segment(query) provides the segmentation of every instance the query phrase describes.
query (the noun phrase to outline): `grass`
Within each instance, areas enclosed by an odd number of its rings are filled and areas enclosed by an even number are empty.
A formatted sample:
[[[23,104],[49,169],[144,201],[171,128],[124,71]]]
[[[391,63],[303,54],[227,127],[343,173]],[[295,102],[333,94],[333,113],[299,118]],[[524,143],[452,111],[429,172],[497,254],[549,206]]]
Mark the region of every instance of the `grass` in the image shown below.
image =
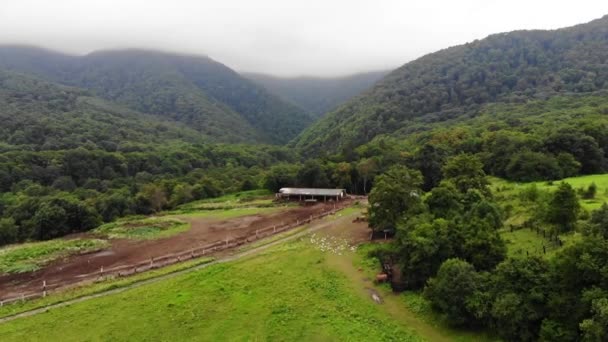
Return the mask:
[[[72,239],[70,240],[62,239],[22,244],[0,248],[0,273],[23,273],[37,270],[54,260],[74,254],[89,252],[103,249],[109,245],[107,241],[96,239]]]
[[[535,216],[539,211],[537,203],[541,203],[549,201],[551,195],[557,188],[562,181],[569,183],[576,189],[586,189],[594,182],[598,188],[594,199],[584,199],[579,197],[582,208],[587,212],[597,209],[604,203],[608,201],[608,174],[592,175],[568,178],[559,181],[547,182],[516,183],[497,178],[491,178],[491,188],[497,201],[508,215],[505,219],[505,227],[500,233],[507,243],[509,257],[519,257],[529,255],[539,255],[551,258],[560,248],[556,243],[550,241],[523,224]],[[537,188],[538,198],[535,202],[525,201],[521,195],[524,191],[533,187]],[[581,238],[579,234],[572,233],[560,235],[560,239],[567,245]],[[550,225],[537,221],[534,225],[542,231],[548,232],[553,229]],[[509,230],[511,226],[516,227],[513,231]]]
[[[243,246],[238,249],[239,252],[241,252],[257,248],[274,242],[288,237],[299,233],[309,228],[309,225],[304,225],[287,231],[270,236],[261,240],[250,243]]]
[[[328,263],[327,254],[311,247],[308,242],[300,240],[272,248],[256,256],[230,263],[213,265],[207,268],[109,296],[94,299],[55,309],[49,312],[13,321],[0,325],[0,341],[38,340],[59,340],[66,341],[99,340],[125,341],[136,340],[219,340],[242,341],[258,340],[307,341],[352,340],[379,341],[421,341],[408,326],[395,319],[367,297],[362,297],[350,279]]]
[[[93,284],[86,284],[57,293],[51,293],[48,297],[23,302],[19,302],[12,304],[0,307],[0,318],[10,316],[27,311],[45,307],[49,305],[61,303],[74,299],[119,288],[126,287],[135,283],[158,277],[177,272],[214,261],[214,258],[209,257],[190,260],[158,269],[149,271],[124,278],[107,279]]]
[[[603,203],[608,202],[608,174],[603,174],[599,175],[590,175],[563,179],[563,181],[568,183],[576,189],[586,189],[593,183],[595,183],[597,187],[597,192],[594,199],[581,199],[581,204],[583,208],[590,210],[598,209]],[[561,181],[558,181],[551,184],[547,182],[540,182],[536,183],[539,189],[542,190],[555,191]]]
[[[118,238],[142,240],[163,238],[175,235],[190,228],[190,224],[179,219],[167,217],[152,217],[148,218],[124,219],[118,221],[102,225],[93,231],[97,233],[105,234],[110,238]]]
[[[284,209],[283,207],[273,207],[271,208],[241,208],[221,210],[212,210],[191,212],[187,213],[179,214],[172,213],[171,216],[186,217],[203,217],[217,219],[228,219],[240,217],[244,216],[248,216],[260,214],[266,214],[278,212]]]
[[[539,182],[523,183],[511,182],[501,179],[495,178],[491,178],[493,192],[504,195],[508,197],[513,197],[526,187],[535,184],[539,191],[554,192],[562,181],[569,183],[574,189],[586,189],[593,183],[595,183],[597,187],[597,192],[594,199],[580,199],[580,202],[583,208],[590,210],[598,209],[603,203],[608,202],[608,174],[601,174],[599,175],[591,175],[567,178],[558,181],[546,182],[548,181]]]
[[[216,198],[206,199],[192,202],[182,205],[177,209],[185,212],[199,210],[233,209],[235,208],[252,207],[270,207],[274,205],[271,191],[265,190],[252,190],[250,191],[245,191],[226,195]]]
[[[557,251],[558,247],[555,243],[550,241],[537,233],[533,230],[528,228],[523,228],[512,231],[506,230],[501,231],[501,235],[507,245],[508,249],[508,257],[542,256],[547,257],[551,256]]]

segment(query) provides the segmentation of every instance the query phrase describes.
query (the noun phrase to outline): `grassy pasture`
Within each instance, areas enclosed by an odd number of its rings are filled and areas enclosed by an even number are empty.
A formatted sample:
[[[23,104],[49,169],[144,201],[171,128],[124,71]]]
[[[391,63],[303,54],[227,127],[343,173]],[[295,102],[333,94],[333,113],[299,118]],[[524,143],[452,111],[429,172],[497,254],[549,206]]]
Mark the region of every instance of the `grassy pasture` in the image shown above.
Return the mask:
[[[107,241],[96,239],[73,239],[69,240],[63,239],[58,239],[47,241],[20,244],[0,248],[0,273],[23,273],[37,270],[54,260],[74,254],[94,251],[102,249],[109,245]]]
[[[608,202],[608,174],[603,174],[599,175],[590,175],[563,179],[563,181],[569,183],[574,189],[586,189],[593,183],[595,183],[597,187],[597,193],[594,199],[581,199],[581,204],[583,208],[590,210],[598,209],[603,203]],[[545,182],[540,182],[536,183],[539,189],[542,190],[555,191],[561,181],[551,183]]]
[[[361,296],[348,277],[328,263],[327,254],[311,246],[305,239],[275,247],[261,254],[231,263],[214,265],[201,270],[106,297],[98,298],[52,310],[46,313],[16,320],[0,325],[0,341],[36,340],[59,340],[66,341],[99,340],[127,341],[134,340],[227,340],[234,341],[271,340],[292,341],[296,340],[319,341],[337,340],[394,341],[422,341],[409,327],[395,319],[367,297]]]
[[[272,193],[267,190],[253,190],[249,191],[245,191],[226,195],[220,197],[201,200],[188,203],[183,205],[178,208],[179,211],[187,212],[191,211],[204,210],[231,209],[237,208],[254,207],[271,207],[274,205],[273,200]]]
[[[204,210],[185,213],[182,214],[178,213],[173,213],[169,216],[186,217],[204,217],[214,219],[228,219],[260,214],[268,214],[278,212],[285,208],[279,207],[272,207],[270,208],[241,208],[218,210]]]
[[[586,199],[580,198],[580,202],[582,207],[588,210],[598,209],[603,203],[608,202],[608,174],[602,174],[598,175],[591,175],[567,178],[558,181],[546,182],[548,181],[539,182],[521,183],[511,182],[497,178],[491,178],[491,185],[493,192],[507,199],[513,200],[521,191],[527,187],[535,185],[539,191],[549,193],[554,192],[562,181],[569,183],[574,189],[586,189],[594,182],[597,187],[597,192],[594,199]]]
[[[93,231],[97,233],[105,234],[110,238],[117,238],[136,239],[140,240],[162,238],[168,237],[179,233],[189,229],[191,225],[186,222],[176,218],[168,217],[148,217],[150,218],[122,219],[112,223],[104,224]]]

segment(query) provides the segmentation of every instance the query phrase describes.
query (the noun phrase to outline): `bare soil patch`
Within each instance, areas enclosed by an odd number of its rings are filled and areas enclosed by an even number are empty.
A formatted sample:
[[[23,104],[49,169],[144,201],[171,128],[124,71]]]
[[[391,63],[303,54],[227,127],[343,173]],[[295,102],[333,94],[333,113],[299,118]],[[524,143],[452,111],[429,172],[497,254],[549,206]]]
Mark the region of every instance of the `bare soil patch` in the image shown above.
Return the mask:
[[[103,267],[107,269],[118,266],[135,264],[166,255],[206,245],[213,242],[222,241],[242,236],[255,234],[256,230],[298,221],[303,221],[311,216],[333,209],[334,203],[320,203],[312,206],[292,207],[288,208],[284,211],[267,214],[260,214],[222,220],[205,217],[194,217],[184,216],[178,218],[188,221],[191,225],[191,229],[182,233],[166,238],[154,240],[138,240],[117,239],[111,240],[111,247],[105,250],[86,254],[75,255],[55,261],[40,270],[28,273],[5,275],[0,276],[0,299],[12,298],[25,293],[41,292],[44,280],[51,287],[63,287],[78,283],[84,280],[90,280],[93,274]],[[342,202],[341,206],[349,205],[349,202]]]

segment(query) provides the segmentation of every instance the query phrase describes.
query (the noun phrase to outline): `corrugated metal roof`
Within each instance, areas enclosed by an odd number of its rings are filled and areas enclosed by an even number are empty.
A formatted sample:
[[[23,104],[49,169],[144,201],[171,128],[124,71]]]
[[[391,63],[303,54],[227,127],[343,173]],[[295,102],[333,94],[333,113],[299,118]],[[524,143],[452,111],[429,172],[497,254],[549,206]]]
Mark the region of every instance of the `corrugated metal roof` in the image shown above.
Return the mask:
[[[345,189],[332,189],[310,188],[281,188],[279,191],[280,194],[289,195],[307,195],[312,196],[310,195],[319,196],[339,196],[345,193]]]

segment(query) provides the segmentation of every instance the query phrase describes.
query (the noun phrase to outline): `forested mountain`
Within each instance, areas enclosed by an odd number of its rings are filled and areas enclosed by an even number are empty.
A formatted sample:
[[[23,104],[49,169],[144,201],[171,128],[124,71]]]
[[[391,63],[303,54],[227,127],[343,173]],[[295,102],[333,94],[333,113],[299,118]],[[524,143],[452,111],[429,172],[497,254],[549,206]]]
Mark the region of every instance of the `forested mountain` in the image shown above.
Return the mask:
[[[533,99],[545,99],[558,94],[587,93],[608,88],[608,16],[589,23],[568,28],[549,31],[520,31],[493,35],[481,40],[432,53],[407,64],[392,72],[363,96],[353,99],[313,125],[291,143],[310,155],[323,151],[338,151],[351,149],[369,141],[377,135],[391,133],[407,128],[416,117],[427,122],[441,121],[465,115],[473,115],[485,104],[495,102],[523,102]]]
[[[244,76],[260,84],[270,91],[295,104],[312,114],[315,118],[319,118],[329,111],[333,110],[341,104],[354,97],[371,87],[379,80],[386,75],[390,71],[375,71],[346,76],[329,78],[315,77],[301,77],[285,78],[262,74],[252,73],[243,73]]]
[[[84,147],[109,151],[136,149],[138,145],[175,141],[195,143],[204,141],[204,137],[198,132],[184,125],[155,116],[137,112],[93,96],[86,90],[59,85],[23,75],[0,70],[0,119],[2,123],[0,130],[0,150],[57,150]]]
[[[0,68],[31,74],[58,83],[90,90],[92,94],[121,104],[138,111],[157,115],[183,123],[218,141],[233,142],[250,142],[283,143],[294,137],[312,121],[311,117],[298,108],[272,95],[263,88],[242,77],[227,67],[206,57],[178,55],[153,51],[137,50],[106,51],[92,53],[83,57],[69,56],[37,48],[17,46],[0,46]]]

